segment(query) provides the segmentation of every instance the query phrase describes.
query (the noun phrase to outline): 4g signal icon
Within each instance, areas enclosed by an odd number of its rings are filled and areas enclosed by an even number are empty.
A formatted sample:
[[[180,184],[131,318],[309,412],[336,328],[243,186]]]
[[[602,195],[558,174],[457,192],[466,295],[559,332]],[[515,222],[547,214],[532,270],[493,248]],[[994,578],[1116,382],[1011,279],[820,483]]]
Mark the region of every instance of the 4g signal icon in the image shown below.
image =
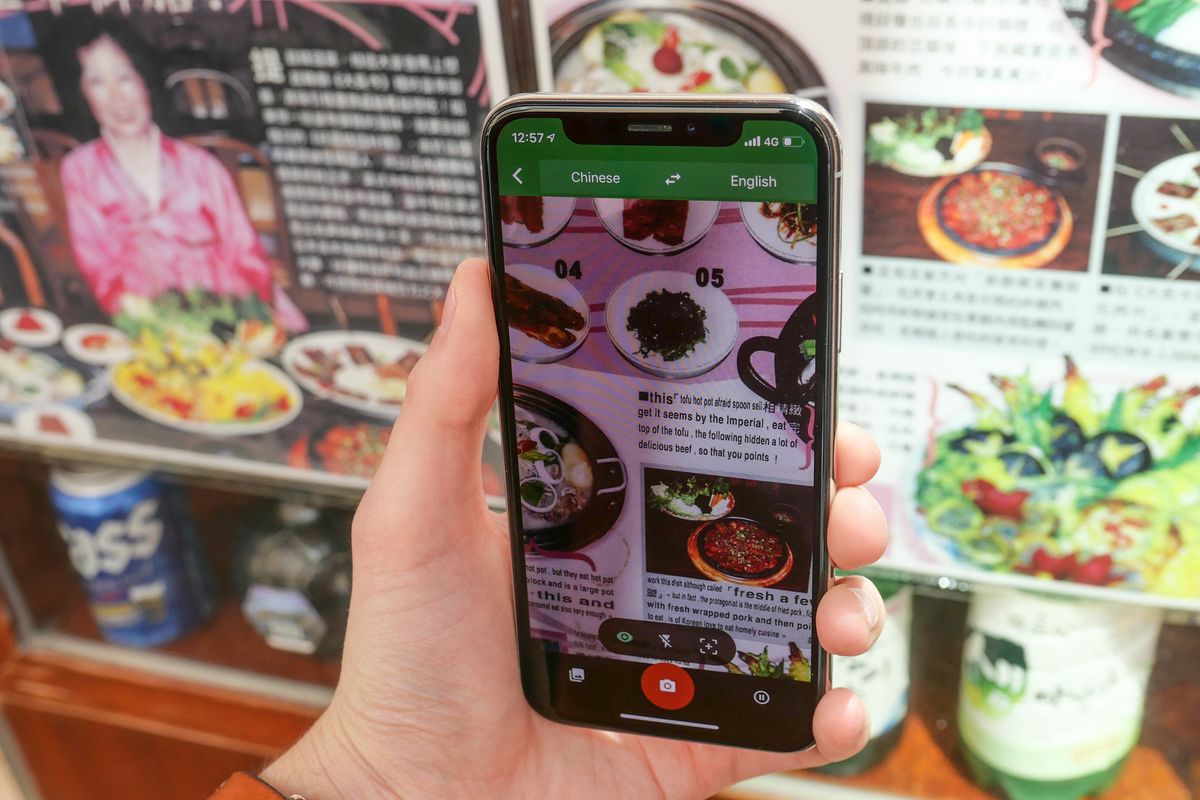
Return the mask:
[[[777,147],[781,146],[788,147],[799,147],[803,145],[803,138],[788,136],[782,138],[778,136],[769,136],[757,135],[744,141],[742,146],[749,147]]]

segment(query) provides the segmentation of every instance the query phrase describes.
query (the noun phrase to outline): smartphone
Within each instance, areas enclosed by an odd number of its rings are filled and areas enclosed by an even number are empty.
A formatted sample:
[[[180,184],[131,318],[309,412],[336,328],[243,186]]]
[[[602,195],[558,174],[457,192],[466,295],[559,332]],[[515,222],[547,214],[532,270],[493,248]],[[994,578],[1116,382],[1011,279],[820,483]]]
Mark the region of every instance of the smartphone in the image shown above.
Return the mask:
[[[814,636],[813,613],[830,579],[824,534],[830,497],[838,316],[839,144],[834,123],[820,106],[791,96],[645,96],[523,95],[499,104],[485,121],[482,150],[488,240],[501,351],[501,413],[514,570],[516,620],[524,692],[535,710],[558,722],[751,748],[793,752],[813,745],[812,712],[828,684],[828,659]]]

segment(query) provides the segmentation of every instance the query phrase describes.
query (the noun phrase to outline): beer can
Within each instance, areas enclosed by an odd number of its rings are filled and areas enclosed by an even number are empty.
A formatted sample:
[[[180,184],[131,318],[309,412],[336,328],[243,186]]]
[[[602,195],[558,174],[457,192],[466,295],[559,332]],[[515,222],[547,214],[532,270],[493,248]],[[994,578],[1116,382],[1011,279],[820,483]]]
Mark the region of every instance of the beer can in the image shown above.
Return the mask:
[[[107,640],[132,647],[152,647],[174,640],[202,622],[212,611],[211,584],[190,518],[185,509],[180,491],[147,472],[120,469],[70,466],[51,471],[50,493],[59,518],[59,530],[66,542],[72,564],[84,584],[96,622]]]

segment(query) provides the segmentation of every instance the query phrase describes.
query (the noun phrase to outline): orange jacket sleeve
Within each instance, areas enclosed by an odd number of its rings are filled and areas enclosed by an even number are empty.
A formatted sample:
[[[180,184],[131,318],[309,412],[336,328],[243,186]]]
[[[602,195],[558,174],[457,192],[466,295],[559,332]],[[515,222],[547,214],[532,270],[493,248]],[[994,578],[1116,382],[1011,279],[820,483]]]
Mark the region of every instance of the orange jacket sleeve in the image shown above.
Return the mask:
[[[282,796],[265,783],[249,773],[242,772],[234,775],[227,781],[211,796],[208,800],[281,800]]]

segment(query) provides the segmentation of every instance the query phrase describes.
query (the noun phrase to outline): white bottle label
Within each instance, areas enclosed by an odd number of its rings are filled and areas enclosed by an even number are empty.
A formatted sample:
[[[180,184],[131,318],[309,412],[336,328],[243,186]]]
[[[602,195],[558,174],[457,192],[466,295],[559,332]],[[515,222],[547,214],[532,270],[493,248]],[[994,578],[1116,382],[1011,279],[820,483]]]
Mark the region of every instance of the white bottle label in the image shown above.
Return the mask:
[[[304,654],[314,654],[327,631],[327,624],[301,591],[258,584],[254,584],[249,587],[243,603],[243,614],[270,646],[277,649]]]
[[[832,657],[832,681],[834,686],[850,688],[865,702],[870,718],[870,737],[874,739],[886,733],[900,723],[907,713],[910,678],[909,665],[912,610],[912,588],[906,586],[887,600],[887,620],[878,640],[867,653],[856,657]]]
[[[1001,772],[1032,780],[1069,780],[1108,769],[1130,751],[1139,737],[1146,689],[1162,619],[1160,609],[1046,597],[1008,590],[985,590],[973,596],[964,647],[958,718],[962,738],[975,756]]]

